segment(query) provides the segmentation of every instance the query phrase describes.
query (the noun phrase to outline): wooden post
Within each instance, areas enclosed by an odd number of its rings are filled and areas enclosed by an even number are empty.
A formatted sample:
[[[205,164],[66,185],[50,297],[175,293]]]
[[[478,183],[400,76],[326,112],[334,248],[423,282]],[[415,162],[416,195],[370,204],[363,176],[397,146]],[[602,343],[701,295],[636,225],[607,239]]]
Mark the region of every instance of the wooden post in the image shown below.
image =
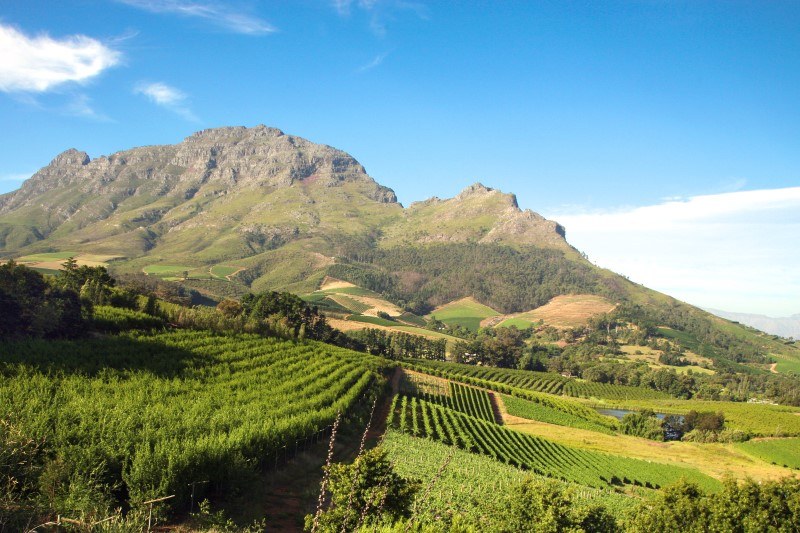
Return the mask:
[[[190,484],[192,488],[190,502],[190,514],[194,513],[193,512],[193,507],[195,499],[195,490],[196,484],[200,484],[209,483],[208,479],[203,481],[194,481]]]
[[[141,502],[145,505],[149,505],[148,522],[148,527],[147,529],[148,533],[151,531],[152,523],[152,512],[153,504],[159,502],[167,500],[175,497],[175,495],[172,495],[143,502]]]

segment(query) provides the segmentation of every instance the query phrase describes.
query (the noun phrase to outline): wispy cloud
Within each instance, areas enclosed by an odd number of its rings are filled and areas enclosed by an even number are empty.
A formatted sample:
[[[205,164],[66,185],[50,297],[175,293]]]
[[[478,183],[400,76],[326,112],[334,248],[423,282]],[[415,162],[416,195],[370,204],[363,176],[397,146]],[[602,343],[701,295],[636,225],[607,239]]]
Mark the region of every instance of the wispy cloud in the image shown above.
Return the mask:
[[[387,51],[386,53],[380,54],[374,57],[372,61],[363,65],[356,70],[356,72],[361,73],[368,71],[377,67],[381,65],[389,54]]]
[[[94,78],[107,69],[119,63],[121,59],[121,53],[92,38],[82,35],[69,36],[62,39],[56,39],[44,34],[32,37],[25,34],[11,26],[0,24],[0,92],[30,92],[37,93],[46,92],[68,83],[85,83]]]
[[[179,0],[116,0],[119,2],[140,9],[155,13],[175,14],[181,16],[201,19],[233,32],[248,35],[262,35],[277,31],[275,27],[259,17],[237,9],[233,6],[226,3],[215,1]]]
[[[97,111],[91,104],[91,98],[84,94],[79,94],[74,96],[64,109],[64,112],[69,115],[80,117],[99,122],[114,122],[111,118],[103,113]]]
[[[733,311],[756,312],[774,316],[786,316],[800,311],[800,270],[795,267],[800,261],[800,249],[795,244],[800,233],[800,187],[745,191],[691,197],[683,200],[670,200],[654,205],[601,212],[580,212],[573,208],[546,214],[566,226],[568,240],[598,264],[628,276],[633,280],[697,305]]]
[[[425,20],[429,19],[429,9],[424,3],[399,0],[333,0],[332,5],[341,17],[349,17],[356,9],[368,15],[369,19],[369,27],[372,33],[379,37],[384,37],[387,33],[387,21],[393,19],[396,13],[407,11],[413,12],[419,18]]]
[[[147,83],[149,82],[141,82],[134,87],[134,93],[144,95],[154,103],[171,111],[181,116],[185,119],[194,122],[200,121],[189,108],[186,103],[188,98],[185,93],[176,88],[161,82]]]

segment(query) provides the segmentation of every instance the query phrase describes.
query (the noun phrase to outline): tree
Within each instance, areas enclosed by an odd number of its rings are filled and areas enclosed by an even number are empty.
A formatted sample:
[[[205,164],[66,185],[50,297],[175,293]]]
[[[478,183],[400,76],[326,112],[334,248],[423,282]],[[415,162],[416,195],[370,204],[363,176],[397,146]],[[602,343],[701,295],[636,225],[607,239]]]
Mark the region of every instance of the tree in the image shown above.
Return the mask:
[[[524,532],[549,533],[572,532],[586,532],[609,533],[618,531],[618,526],[612,515],[603,506],[574,506],[570,491],[564,491],[558,482],[549,480],[543,482],[529,476],[510,491],[504,515],[501,519],[500,531],[511,533]]]
[[[364,525],[375,524],[384,519],[391,523],[410,516],[410,507],[418,487],[418,482],[407,480],[396,474],[383,449],[377,448],[362,453],[352,464],[333,463],[328,468],[331,498],[329,508],[319,516],[317,531],[353,531]],[[311,531],[314,521],[314,515],[307,515],[305,519],[305,529]]]

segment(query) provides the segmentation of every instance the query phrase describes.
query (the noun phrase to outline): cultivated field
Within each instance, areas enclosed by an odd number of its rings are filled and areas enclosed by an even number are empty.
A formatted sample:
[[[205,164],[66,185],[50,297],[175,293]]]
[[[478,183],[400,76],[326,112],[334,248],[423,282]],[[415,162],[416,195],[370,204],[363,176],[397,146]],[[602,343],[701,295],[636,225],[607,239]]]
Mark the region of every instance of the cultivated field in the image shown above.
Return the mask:
[[[560,328],[568,328],[580,326],[586,324],[587,320],[595,316],[613,311],[616,305],[604,297],[592,295],[562,295],[554,298],[544,305],[533,310],[522,313],[514,314],[487,320],[481,325],[489,325],[505,327],[515,326],[519,328],[528,328],[542,320],[544,324]]]
[[[471,297],[467,297],[444,305],[437,308],[428,315],[428,318],[435,318],[448,325],[458,325],[474,331],[477,331],[481,324],[485,319],[499,315],[497,311],[487,306],[482,304]]]

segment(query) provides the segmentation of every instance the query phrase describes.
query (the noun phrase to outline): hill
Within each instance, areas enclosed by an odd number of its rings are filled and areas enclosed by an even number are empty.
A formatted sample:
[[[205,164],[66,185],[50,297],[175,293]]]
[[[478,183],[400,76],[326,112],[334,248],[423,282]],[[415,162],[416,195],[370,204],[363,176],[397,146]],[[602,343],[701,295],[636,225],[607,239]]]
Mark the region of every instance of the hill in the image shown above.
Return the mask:
[[[592,265],[567,243],[564,227],[531,211],[519,209],[516,197],[475,183],[451,199],[432,198],[403,208],[392,191],[376,182],[351,155],[266,126],[220,128],[201,131],[174,145],[140,147],[93,159],[77,149],[66,150],[24,183],[19,190],[0,196],[0,256],[26,259],[45,272],[52,272],[63,257],[75,256],[85,264],[107,264],[114,275],[139,274],[180,283],[207,298],[239,297],[249,291],[286,290],[303,295],[332,313],[348,314],[382,327],[380,312],[411,327],[424,327],[426,314],[473,330],[491,314],[514,316],[504,325],[524,325],[544,318],[564,327],[582,327],[588,317],[613,310],[615,319],[661,337],[726,369],[767,374],[771,361],[789,361],[778,370],[792,368],[800,352],[795,346],[714,316]],[[588,315],[570,317],[564,299],[581,297],[596,304]],[[330,277],[356,287],[329,290],[321,286]],[[444,316],[435,309],[468,298],[476,303],[447,310]]]

